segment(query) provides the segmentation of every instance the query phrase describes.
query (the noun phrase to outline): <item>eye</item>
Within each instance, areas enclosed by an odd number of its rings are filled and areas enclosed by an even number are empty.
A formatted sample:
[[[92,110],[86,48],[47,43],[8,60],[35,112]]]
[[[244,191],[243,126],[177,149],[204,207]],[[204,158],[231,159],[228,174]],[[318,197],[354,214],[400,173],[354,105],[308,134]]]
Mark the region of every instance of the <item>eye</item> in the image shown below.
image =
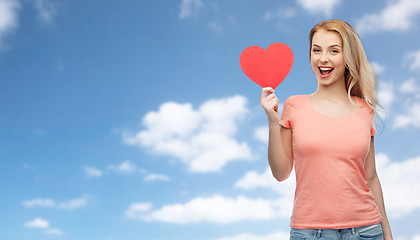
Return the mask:
[[[315,53],[318,53],[322,51],[319,49],[314,48],[312,51]]]
[[[330,53],[334,54],[338,54],[339,52],[339,51],[334,49],[330,51],[332,52]]]

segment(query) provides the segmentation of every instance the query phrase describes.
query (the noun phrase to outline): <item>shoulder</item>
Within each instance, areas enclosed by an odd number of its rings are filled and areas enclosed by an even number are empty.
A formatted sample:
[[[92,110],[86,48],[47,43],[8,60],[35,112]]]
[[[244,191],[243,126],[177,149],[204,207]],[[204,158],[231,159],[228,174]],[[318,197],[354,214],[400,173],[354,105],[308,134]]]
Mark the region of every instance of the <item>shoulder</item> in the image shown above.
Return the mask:
[[[284,103],[284,108],[289,109],[302,108],[307,103],[308,99],[308,95],[292,95],[286,99]]]
[[[307,97],[307,95],[292,95],[286,99],[283,106],[283,114],[295,114],[296,111],[300,109],[303,109],[304,103],[305,105],[305,100]]]
[[[309,95],[293,95],[289,96],[285,101],[285,104],[289,104],[294,105],[303,103],[307,100],[308,96]]]
[[[366,101],[366,100],[356,96],[353,96],[356,101],[357,105],[365,112],[370,113],[368,114],[373,114],[374,112],[374,111],[369,102]]]
[[[370,106],[370,103],[368,102],[364,99],[356,96],[352,96],[356,101],[356,102],[360,107],[364,107],[372,109]]]

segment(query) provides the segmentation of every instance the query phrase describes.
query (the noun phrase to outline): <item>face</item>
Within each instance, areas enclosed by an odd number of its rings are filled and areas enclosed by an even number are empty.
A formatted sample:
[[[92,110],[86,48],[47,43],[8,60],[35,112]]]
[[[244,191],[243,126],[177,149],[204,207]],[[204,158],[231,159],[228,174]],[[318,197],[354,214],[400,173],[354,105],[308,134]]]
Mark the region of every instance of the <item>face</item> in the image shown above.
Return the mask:
[[[345,65],[341,38],[339,34],[331,31],[319,30],[314,35],[312,41],[311,51],[311,55],[310,59],[312,69],[314,72],[319,85],[330,85],[338,83],[343,83],[344,79]]]

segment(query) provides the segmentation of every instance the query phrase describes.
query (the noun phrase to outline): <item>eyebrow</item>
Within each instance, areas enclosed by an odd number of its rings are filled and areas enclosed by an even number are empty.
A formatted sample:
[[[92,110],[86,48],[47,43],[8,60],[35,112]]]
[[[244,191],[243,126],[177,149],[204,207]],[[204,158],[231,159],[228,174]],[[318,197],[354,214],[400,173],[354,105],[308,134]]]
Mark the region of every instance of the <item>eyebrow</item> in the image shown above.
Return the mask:
[[[342,47],[338,44],[334,44],[328,47],[331,48],[337,47],[341,48]],[[322,47],[316,44],[311,45],[314,47],[317,47],[322,48]]]

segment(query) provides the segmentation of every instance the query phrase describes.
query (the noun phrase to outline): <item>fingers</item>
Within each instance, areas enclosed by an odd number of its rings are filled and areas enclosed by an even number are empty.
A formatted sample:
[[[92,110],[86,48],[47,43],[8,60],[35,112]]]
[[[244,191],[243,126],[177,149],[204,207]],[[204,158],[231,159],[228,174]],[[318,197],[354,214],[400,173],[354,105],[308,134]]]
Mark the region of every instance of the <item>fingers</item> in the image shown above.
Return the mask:
[[[262,89],[261,94],[261,99],[260,97],[261,101],[268,95],[272,95],[270,94],[274,93],[274,89],[273,89],[270,87],[266,87]]]
[[[263,102],[269,102],[273,100],[273,99],[278,100],[277,96],[274,94],[270,94],[272,95],[269,95],[263,99]]]
[[[268,110],[272,110],[272,109],[277,112],[279,101],[277,98],[278,97],[273,97],[273,98],[267,101],[265,105],[265,106],[267,109]]]
[[[274,90],[270,87],[265,87],[267,88],[263,88],[261,92],[261,94],[260,101],[262,106],[264,104],[262,103],[269,101],[274,98],[277,98],[275,94],[274,95]]]
[[[273,111],[277,112],[278,111],[278,107],[279,101],[277,97],[274,93],[274,90],[271,88],[264,88],[262,91],[261,100],[261,104],[264,109],[268,112],[275,110]],[[267,97],[266,94],[269,94]]]

